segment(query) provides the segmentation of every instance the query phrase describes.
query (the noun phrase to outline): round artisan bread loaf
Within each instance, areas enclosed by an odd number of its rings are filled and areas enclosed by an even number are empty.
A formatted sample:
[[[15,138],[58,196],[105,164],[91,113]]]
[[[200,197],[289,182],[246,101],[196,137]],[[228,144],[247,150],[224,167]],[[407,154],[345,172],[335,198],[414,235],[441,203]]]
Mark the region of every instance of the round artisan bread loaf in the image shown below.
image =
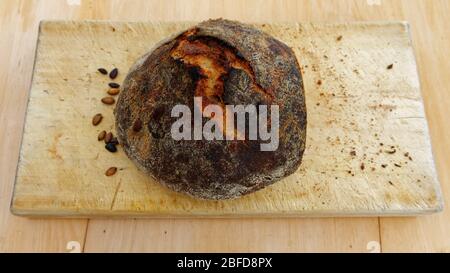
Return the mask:
[[[123,84],[115,110],[117,135],[128,157],[142,170],[170,189],[203,199],[224,199],[235,198],[261,189],[296,171],[300,164],[305,147],[306,133],[306,110],[301,72],[295,54],[288,46],[269,35],[249,25],[227,20],[218,19],[203,22],[159,44],[136,62],[129,72]],[[179,129],[195,129],[195,111],[203,111],[207,105],[217,105],[222,109],[224,118],[235,115],[225,108],[229,105],[255,106],[259,131],[264,122],[268,133],[273,129],[279,129],[271,137],[278,139],[250,138],[252,115],[246,113],[244,133],[241,126],[227,127],[225,120],[221,125],[218,117],[216,129],[224,135],[224,140],[208,140],[203,136],[199,139],[194,132],[186,132],[187,138],[173,137],[173,126],[182,116],[172,116],[175,105],[185,105],[192,113],[192,122]],[[209,115],[200,115],[200,121],[203,126],[219,112]],[[262,145],[273,141],[272,149],[262,149]],[[266,117],[262,115],[262,105],[267,107]],[[272,106],[278,106],[277,114]],[[225,140],[231,135],[234,140]],[[201,98],[200,103],[193,98]]]

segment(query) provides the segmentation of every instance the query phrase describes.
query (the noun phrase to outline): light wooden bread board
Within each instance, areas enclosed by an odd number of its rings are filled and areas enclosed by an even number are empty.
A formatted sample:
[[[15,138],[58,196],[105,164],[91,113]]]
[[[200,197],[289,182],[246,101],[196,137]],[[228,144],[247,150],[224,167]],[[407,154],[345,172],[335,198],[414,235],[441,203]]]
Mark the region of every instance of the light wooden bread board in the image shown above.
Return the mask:
[[[220,201],[199,200],[168,190],[139,171],[120,149],[116,154],[108,153],[96,137],[101,130],[114,131],[113,106],[105,106],[99,101],[106,93],[109,79],[96,71],[100,67],[118,67],[120,71],[118,82],[122,81],[133,62],[160,40],[194,24],[192,23],[138,23],[85,21],[81,22],[47,21],[41,23],[34,71],[11,210],[14,214],[30,216],[91,217],[109,216],[146,217],[316,216],[415,215],[440,211],[443,205],[433,159],[416,66],[407,23],[402,22],[378,23],[323,24],[299,23],[261,24],[254,25],[290,45],[295,52],[301,65],[304,79],[308,117],[307,143],[302,165],[295,174],[261,191],[234,200]],[[105,117],[99,126],[93,127],[91,121],[95,113],[102,113]],[[120,168],[115,176],[108,177],[104,175],[106,169],[112,166]]]

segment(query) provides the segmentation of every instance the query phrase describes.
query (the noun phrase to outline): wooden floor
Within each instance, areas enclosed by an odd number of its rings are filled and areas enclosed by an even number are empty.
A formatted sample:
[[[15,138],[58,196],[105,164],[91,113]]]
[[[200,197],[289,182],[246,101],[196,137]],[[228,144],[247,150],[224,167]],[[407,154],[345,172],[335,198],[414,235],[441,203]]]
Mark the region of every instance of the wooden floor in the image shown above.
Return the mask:
[[[450,12],[450,0],[325,0],[297,1],[293,0],[253,1],[188,1],[64,0],[57,1],[1,0],[0,5],[0,236],[0,251],[38,252],[52,252],[82,251],[89,252],[154,251],[165,252],[176,251],[199,252],[237,251],[290,252],[327,252],[331,251],[360,252],[377,251],[388,252],[403,251],[450,252],[450,208],[447,201],[443,213],[415,218],[328,218],[306,219],[134,219],[126,220],[113,219],[73,220],[27,219],[11,215],[9,208],[16,169],[28,94],[31,80],[38,24],[42,19],[100,19],[143,21],[200,20],[219,17],[255,22],[270,21],[317,21],[335,22],[377,20],[406,20],[410,22],[437,168],[445,200],[450,199],[450,124],[447,119],[450,115],[450,62],[448,58],[450,39],[448,28],[445,23]]]

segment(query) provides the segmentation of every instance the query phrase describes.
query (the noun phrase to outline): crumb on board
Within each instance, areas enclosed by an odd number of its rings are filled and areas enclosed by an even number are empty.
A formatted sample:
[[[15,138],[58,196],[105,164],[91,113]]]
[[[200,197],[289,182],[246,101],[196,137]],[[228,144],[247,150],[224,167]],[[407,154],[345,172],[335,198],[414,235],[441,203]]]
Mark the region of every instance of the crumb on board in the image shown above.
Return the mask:
[[[391,150],[386,150],[385,152],[388,154],[395,154],[396,153],[396,149],[395,148],[391,148]]]

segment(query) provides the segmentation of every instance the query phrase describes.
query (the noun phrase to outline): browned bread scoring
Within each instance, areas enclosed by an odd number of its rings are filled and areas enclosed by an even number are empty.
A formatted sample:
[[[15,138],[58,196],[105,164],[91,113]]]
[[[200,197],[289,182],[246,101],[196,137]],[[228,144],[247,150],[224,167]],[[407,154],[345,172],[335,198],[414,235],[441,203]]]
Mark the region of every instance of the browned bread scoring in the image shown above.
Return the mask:
[[[129,72],[122,87],[115,111],[117,135],[127,155],[135,162],[138,167],[169,188],[201,199],[223,199],[234,198],[263,188],[296,171],[301,162],[305,146],[306,132],[306,111],[302,79],[299,66],[294,53],[288,46],[269,35],[248,25],[232,21],[219,19],[206,21],[160,44],[136,62]],[[210,104],[218,105],[225,110],[225,105],[269,105],[279,105],[279,147],[274,151],[260,151],[260,144],[268,141],[256,140],[204,140],[174,140],[171,135],[171,126],[178,118],[171,118],[171,109],[178,104],[187,105],[194,114],[194,96],[203,98],[203,107]],[[224,126],[219,126],[224,134],[239,134],[239,132],[227,130]],[[204,116],[203,123],[209,120]]]

